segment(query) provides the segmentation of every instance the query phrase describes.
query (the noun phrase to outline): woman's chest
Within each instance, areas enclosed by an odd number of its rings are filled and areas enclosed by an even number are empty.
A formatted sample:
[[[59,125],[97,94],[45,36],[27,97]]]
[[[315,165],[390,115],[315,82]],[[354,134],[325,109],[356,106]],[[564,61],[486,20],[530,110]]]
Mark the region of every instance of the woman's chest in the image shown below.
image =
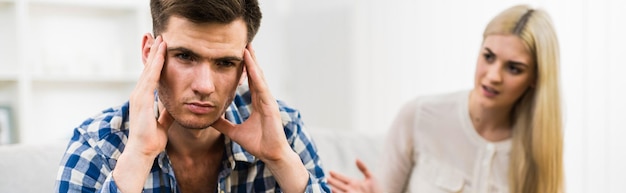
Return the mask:
[[[455,192],[462,193],[508,193],[508,171],[509,163],[508,152],[498,152],[494,147],[474,148],[470,151],[460,147],[455,151],[444,151],[432,152],[422,149],[421,152],[416,152],[414,159],[415,162],[409,180],[408,192],[418,192],[441,193]]]

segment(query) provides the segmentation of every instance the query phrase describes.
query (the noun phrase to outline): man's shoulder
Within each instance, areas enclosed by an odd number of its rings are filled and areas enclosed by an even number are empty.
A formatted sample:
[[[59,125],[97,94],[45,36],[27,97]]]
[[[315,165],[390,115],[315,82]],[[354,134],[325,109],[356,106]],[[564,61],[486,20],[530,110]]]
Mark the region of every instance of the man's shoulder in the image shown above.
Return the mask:
[[[110,107],[87,119],[78,127],[77,127],[75,132],[80,133],[80,137],[84,138],[84,140],[93,145],[102,144],[106,141],[109,145],[118,146],[128,134],[129,103],[125,102],[124,104],[114,107]]]

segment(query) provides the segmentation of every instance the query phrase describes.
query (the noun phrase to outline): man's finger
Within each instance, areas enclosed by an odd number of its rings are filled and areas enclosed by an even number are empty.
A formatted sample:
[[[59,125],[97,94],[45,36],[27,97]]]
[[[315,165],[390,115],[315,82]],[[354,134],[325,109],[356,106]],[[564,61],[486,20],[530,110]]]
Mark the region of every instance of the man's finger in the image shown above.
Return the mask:
[[[216,129],[220,132],[227,136],[231,136],[231,133],[235,131],[235,127],[236,125],[234,124],[222,117],[221,117],[217,119],[211,126]]]
[[[159,36],[151,47],[150,61],[147,61],[136,85],[132,92],[130,97],[131,105],[140,108],[138,109],[149,108],[154,111],[155,109],[151,108],[154,100],[148,99],[154,97],[153,92],[157,87],[164,61],[164,56],[166,45]],[[147,107],[149,103],[150,107]]]
[[[166,45],[162,40],[159,35],[152,46],[150,53],[149,59],[146,63],[143,71],[136,86],[136,92],[141,93],[152,93],[157,86],[164,63],[164,56]],[[143,96],[143,94],[139,94],[139,96]],[[143,97],[139,97],[142,98],[143,101]]]
[[[249,84],[251,88],[249,89],[254,89],[258,91],[263,91],[266,89],[265,86],[265,82],[256,62],[252,57],[250,52],[247,48],[244,52],[244,58],[247,75],[248,76]]]
[[[268,88],[266,83],[263,77],[262,78],[262,73],[255,60],[253,60],[249,50],[246,49],[244,53],[245,62],[248,78],[248,82],[250,87],[250,91],[252,95],[254,101],[258,101],[257,105],[264,106],[258,109],[262,111],[269,110],[274,110],[277,106],[276,102]],[[270,108],[264,108],[268,106]],[[270,113],[266,112],[262,114]]]
[[[252,43],[248,43],[248,45],[246,47],[250,52],[252,59],[254,59],[256,62],[257,57],[256,59],[256,54],[254,49],[252,45]]]
[[[173,124],[174,120],[174,118],[169,113],[166,109],[162,109],[164,110],[161,110],[159,119],[158,120],[159,123],[163,128],[167,129]]]
[[[148,55],[148,57],[144,64],[144,73],[146,73],[151,74],[149,73],[152,69],[152,67],[154,63],[154,59],[155,59],[157,55],[158,49],[160,45],[163,41],[161,36],[157,36],[156,38],[152,40],[152,44],[150,47],[150,51]],[[152,36],[149,37],[152,38]]]
[[[365,164],[366,163],[364,163],[359,159],[357,159],[356,162],[356,164],[359,170],[364,174],[365,178],[371,178],[372,176],[371,172],[369,170]]]
[[[151,83],[158,83],[162,69],[164,65],[165,60],[164,56],[166,51],[166,43],[162,41],[155,41],[158,43],[155,54],[152,59],[153,60],[148,62],[152,64],[147,65],[148,71],[148,81]],[[161,39],[160,35],[157,39]]]

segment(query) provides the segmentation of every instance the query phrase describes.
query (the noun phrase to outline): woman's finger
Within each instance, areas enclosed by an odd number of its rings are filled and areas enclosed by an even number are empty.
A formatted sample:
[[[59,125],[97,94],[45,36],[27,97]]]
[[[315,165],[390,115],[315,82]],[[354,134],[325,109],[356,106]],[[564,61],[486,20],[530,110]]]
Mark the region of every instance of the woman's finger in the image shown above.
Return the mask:
[[[348,187],[349,186],[345,183],[335,178],[331,177],[329,178],[328,179],[328,183],[332,186],[333,190],[333,192],[338,191],[344,192],[347,191]]]
[[[359,159],[357,159],[356,162],[356,164],[359,170],[362,172],[366,179],[368,179],[372,177],[373,176],[367,167],[364,162],[363,162]]]

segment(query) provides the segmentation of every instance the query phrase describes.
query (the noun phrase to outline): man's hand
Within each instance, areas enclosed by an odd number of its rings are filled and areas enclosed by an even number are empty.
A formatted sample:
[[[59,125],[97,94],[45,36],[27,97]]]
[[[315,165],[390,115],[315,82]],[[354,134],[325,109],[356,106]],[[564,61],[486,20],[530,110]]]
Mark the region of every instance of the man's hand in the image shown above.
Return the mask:
[[[345,192],[350,193],[377,193],[381,192],[377,184],[376,180],[372,174],[363,162],[357,159],[356,164],[359,169],[364,175],[365,179],[361,180],[357,180],[333,171],[330,172],[330,176],[328,182],[332,187],[332,191],[341,193]]]
[[[244,62],[248,78],[248,82],[251,94],[252,107],[250,117],[243,124],[236,125],[223,118],[218,119],[212,126],[213,127],[239,144],[247,151],[261,160],[266,164],[280,185],[284,192],[303,192],[308,180],[308,172],[302,163],[299,157],[291,148],[287,141],[284,131],[278,105],[274,97],[272,96],[261,71],[256,62],[256,57],[251,45],[248,45],[244,53]]]
[[[164,108],[160,114],[158,122],[155,118],[155,100],[154,91],[158,86],[161,73],[164,63],[166,44],[159,35],[154,41],[148,57],[145,63],[145,67],[135,88],[132,92],[130,98],[130,124],[129,139],[124,152],[131,151],[153,158],[165,149],[167,142],[167,131],[174,120]]]
[[[246,121],[238,125],[233,124],[224,118],[218,119],[212,126],[245,148],[245,150],[265,162],[270,161],[276,161],[284,157],[285,153],[293,153],[286,139],[283,127],[278,105],[274,97],[272,96],[261,71],[256,62],[256,58],[254,51],[249,44],[244,52],[244,60],[251,96],[251,100],[252,106],[250,116]]]
[[[116,167],[113,172],[113,177],[117,184],[118,188],[124,192],[141,192],[144,183],[154,160],[157,155],[164,150],[167,143],[167,131],[174,120],[164,108],[161,112],[157,122],[154,114],[155,106],[154,92],[158,85],[162,68],[163,69],[166,45],[160,36],[152,42],[147,59],[144,58],[144,69],[136,86],[132,92],[130,98],[130,127],[128,141],[125,148],[118,161]],[[147,34],[144,38],[144,50],[153,37]]]

